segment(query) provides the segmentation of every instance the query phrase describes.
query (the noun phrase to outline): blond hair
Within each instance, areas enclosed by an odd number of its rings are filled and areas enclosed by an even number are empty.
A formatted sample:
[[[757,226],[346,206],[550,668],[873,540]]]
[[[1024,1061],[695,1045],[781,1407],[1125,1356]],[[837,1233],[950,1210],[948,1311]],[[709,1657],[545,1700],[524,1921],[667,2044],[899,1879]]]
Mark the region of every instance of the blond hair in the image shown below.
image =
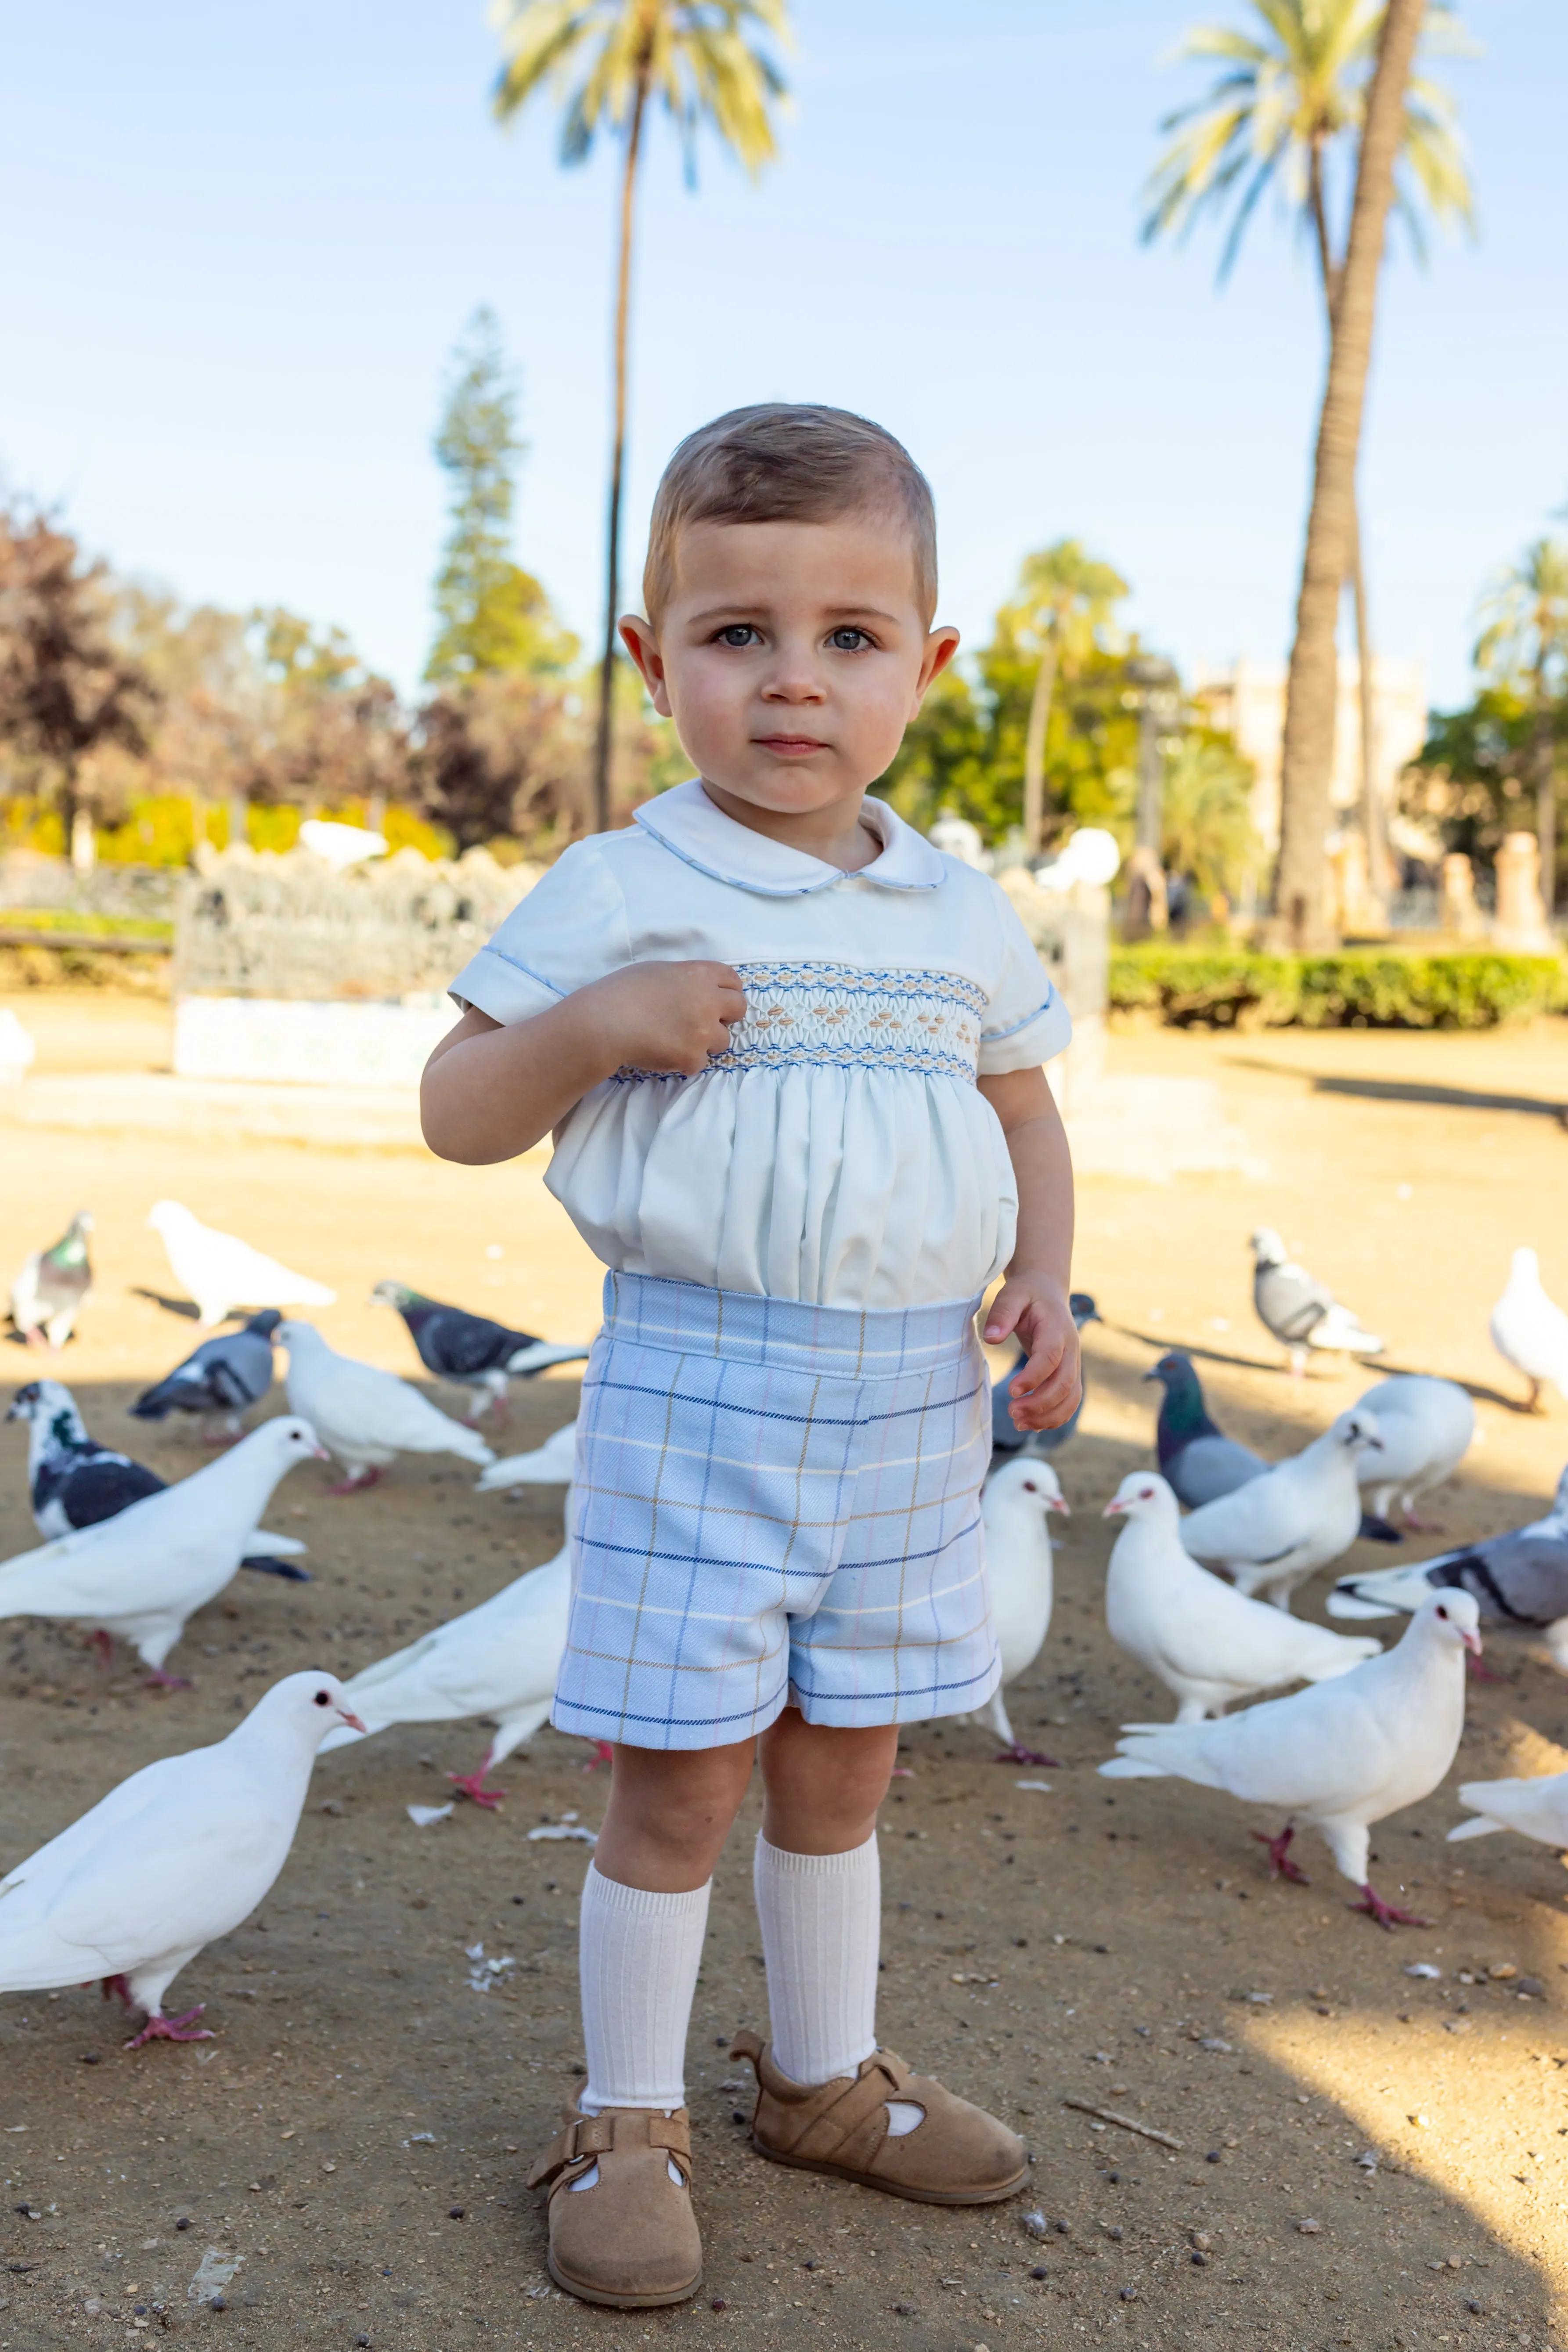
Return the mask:
[[[732,410],[694,431],[679,445],[665,470],[654,500],[643,582],[646,614],[655,623],[675,590],[679,536],[695,522],[824,522],[858,511],[889,511],[906,525],[910,539],[916,603],[928,627],[937,603],[937,569],[934,501],[926,478],[902,445],[881,426],[851,412],[817,404],[767,403]]]

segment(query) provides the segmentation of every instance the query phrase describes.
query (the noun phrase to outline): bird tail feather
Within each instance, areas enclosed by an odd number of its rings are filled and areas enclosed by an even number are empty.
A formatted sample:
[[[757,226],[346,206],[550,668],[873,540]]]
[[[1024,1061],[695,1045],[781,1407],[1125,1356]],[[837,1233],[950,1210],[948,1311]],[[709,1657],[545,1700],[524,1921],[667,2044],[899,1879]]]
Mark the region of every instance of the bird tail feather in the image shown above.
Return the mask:
[[[1502,1829],[1505,1825],[1483,1814],[1457,1825],[1447,1834],[1447,1843],[1459,1842],[1492,1833]]]

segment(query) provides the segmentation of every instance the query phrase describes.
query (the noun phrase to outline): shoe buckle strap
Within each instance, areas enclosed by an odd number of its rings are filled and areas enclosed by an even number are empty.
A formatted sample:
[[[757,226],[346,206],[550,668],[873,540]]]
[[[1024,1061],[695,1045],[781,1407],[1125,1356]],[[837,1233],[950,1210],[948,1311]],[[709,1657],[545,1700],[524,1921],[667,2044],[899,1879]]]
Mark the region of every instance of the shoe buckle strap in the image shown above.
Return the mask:
[[[567,2168],[611,2151],[615,2143],[614,2117],[585,2115],[571,2120],[531,2167],[526,2184],[530,2189],[552,2183]]]

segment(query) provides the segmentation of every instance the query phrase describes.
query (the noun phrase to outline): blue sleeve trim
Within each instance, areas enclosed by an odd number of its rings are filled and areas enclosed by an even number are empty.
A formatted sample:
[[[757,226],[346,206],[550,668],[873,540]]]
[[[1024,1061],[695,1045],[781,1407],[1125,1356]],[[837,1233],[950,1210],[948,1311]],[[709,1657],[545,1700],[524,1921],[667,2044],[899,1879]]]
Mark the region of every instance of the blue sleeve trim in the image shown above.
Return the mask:
[[[1020,1020],[1002,1030],[983,1029],[981,1035],[982,1045],[988,1045],[1001,1042],[1018,1034],[1059,1006],[1060,1001],[1053,988],[1049,989],[1046,1000],[1037,1008]]]

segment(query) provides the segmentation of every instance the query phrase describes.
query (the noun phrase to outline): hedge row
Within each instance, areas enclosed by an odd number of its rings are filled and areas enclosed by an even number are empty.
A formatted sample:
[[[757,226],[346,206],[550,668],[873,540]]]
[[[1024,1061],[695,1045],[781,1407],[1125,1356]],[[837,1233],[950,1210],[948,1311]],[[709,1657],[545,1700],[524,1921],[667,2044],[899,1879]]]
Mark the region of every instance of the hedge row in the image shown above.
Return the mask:
[[[1479,951],[1429,954],[1364,950],[1317,957],[1289,957],[1149,944],[1113,950],[1110,966],[1110,1002],[1114,1010],[1156,1012],[1165,1024],[1219,1027],[1366,1027],[1423,1029],[1483,1029],[1551,1010],[1568,1010],[1568,969],[1556,958]]]

